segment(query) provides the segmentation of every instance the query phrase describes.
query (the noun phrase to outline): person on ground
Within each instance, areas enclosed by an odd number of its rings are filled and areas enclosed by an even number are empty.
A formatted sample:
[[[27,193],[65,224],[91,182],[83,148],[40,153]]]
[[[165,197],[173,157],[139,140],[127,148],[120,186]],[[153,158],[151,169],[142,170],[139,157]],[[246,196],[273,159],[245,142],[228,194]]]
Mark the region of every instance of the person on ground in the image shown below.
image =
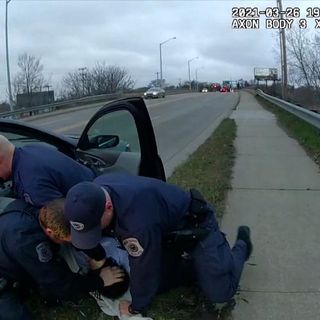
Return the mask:
[[[73,274],[67,265],[61,258],[58,252],[61,244],[70,242],[70,230],[63,214],[63,199],[58,199],[50,202],[39,210],[20,200],[15,200],[8,205],[0,215],[0,320],[10,320],[15,319],[28,320],[33,318],[31,313],[23,303],[23,298],[30,288],[37,289],[47,303],[76,299],[85,293],[96,291],[105,292],[107,288],[123,281],[125,275],[123,270],[115,265],[103,267],[85,275]]]
[[[132,301],[123,301],[121,305],[121,312],[125,315],[132,315],[142,313],[156,294],[169,287],[179,275],[176,261],[180,261],[181,256],[188,256],[193,267],[197,282],[205,295],[211,302],[218,303],[230,300],[236,293],[245,261],[249,258],[252,250],[249,227],[244,226],[239,227],[236,242],[231,250],[224,234],[220,230],[214,212],[213,206],[205,201],[201,194],[194,189],[187,193],[178,187],[156,179],[123,174],[110,174],[98,176],[93,182],[82,182],[72,187],[67,194],[64,207],[65,215],[71,226],[71,242],[77,249],[88,250],[98,248],[102,234],[112,235],[116,237],[129,254],[130,269],[130,288]]]

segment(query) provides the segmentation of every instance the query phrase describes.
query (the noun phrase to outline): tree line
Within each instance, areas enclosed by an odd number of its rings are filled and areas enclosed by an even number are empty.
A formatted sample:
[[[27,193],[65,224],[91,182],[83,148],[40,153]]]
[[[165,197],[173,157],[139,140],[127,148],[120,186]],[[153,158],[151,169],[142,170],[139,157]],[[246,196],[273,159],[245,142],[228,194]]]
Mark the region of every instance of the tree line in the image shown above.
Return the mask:
[[[291,94],[294,98],[294,102],[298,102],[303,105],[308,105],[319,104],[320,100],[320,53],[319,49],[320,43],[320,36],[306,29],[295,28],[287,32],[287,46],[288,68],[289,83],[292,85]],[[290,87],[289,89],[289,96],[290,94]]]
[[[135,83],[131,76],[125,68],[115,65],[108,65],[104,62],[96,62],[95,66],[91,68],[80,68],[66,74],[61,81],[61,87],[63,88],[59,93],[60,99],[70,99],[79,98],[85,96],[114,93],[121,91],[127,91],[133,88]],[[46,86],[49,90],[48,82],[43,73],[44,68],[40,58],[26,53],[18,56],[18,71],[13,80],[13,92],[15,97],[18,94],[32,94],[32,92],[42,91]]]
[[[289,81],[293,87],[299,87],[300,91],[303,89],[315,98],[319,103],[320,99],[320,36],[305,29],[291,29],[287,34],[287,49],[288,59]],[[62,88],[58,95],[63,99],[79,98],[85,96],[113,93],[121,91],[127,91],[133,89],[135,82],[125,68],[115,65],[107,65],[104,61],[99,61],[91,68],[80,68],[70,72],[65,75],[60,83]],[[13,80],[13,88],[14,96],[19,93],[25,93],[30,94],[35,91],[40,91],[48,84],[48,80],[44,76],[44,68],[40,58],[26,53],[18,56],[18,71]],[[159,85],[159,80],[155,80],[149,85]]]
[[[320,38],[318,34],[312,34],[304,29],[293,29],[287,33],[288,62],[290,73],[290,82],[299,86],[305,86],[313,88],[320,94],[320,50],[319,52]]]

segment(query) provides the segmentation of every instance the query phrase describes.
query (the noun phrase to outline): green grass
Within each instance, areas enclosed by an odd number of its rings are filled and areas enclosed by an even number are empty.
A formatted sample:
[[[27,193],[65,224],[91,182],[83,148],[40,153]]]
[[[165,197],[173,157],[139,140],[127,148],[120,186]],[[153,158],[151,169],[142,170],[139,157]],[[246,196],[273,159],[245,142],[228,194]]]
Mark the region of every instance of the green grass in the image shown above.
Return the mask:
[[[262,106],[276,115],[279,124],[287,133],[291,137],[297,140],[299,143],[306,151],[313,160],[320,166],[320,130],[316,128],[310,124],[290,113],[278,107],[258,96],[255,97]]]
[[[188,161],[176,169],[168,181],[187,189],[192,187],[200,190],[207,200],[215,205],[216,210],[219,217],[223,215],[226,193],[231,186],[231,177],[235,154],[233,143],[236,135],[236,125],[233,119],[225,119],[206,142],[198,148],[196,152],[189,157]]]
[[[48,306],[43,303],[42,300],[38,294],[34,294],[27,302],[28,309],[31,311],[35,319],[48,320],[83,320],[87,319],[94,320],[110,320],[114,318],[109,316],[108,316],[103,313],[98,306],[94,299],[90,296],[85,296],[80,300],[76,302],[66,302],[58,306],[59,307]]]
[[[180,186],[185,189],[195,188],[202,192],[206,199],[215,205],[217,215],[221,218],[223,214],[227,191],[231,185],[231,178],[235,155],[235,150],[233,144],[236,134],[236,125],[234,120],[225,119],[206,142],[198,148],[198,150],[183,164],[175,170],[169,181]],[[179,288],[172,290],[168,293],[157,296],[149,308],[148,315],[156,320],[187,320],[200,319],[199,315],[204,313],[210,311],[210,317],[205,318],[210,320],[219,319],[218,313],[201,298],[196,288],[189,288]],[[43,306],[38,297],[35,297],[29,301],[30,310],[34,310],[37,319],[48,320],[80,320],[89,319],[95,320],[114,319],[103,314],[98,307],[93,298],[85,298],[76,304],[67,302],[64,306],[56,308],[50,308]]]

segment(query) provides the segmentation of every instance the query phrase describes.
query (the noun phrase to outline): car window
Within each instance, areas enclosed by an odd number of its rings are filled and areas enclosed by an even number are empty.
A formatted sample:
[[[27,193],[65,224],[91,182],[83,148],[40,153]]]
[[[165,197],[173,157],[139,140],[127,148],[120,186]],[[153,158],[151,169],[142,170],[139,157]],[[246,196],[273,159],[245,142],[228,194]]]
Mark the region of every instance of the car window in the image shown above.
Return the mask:
[[[119,137],[119,144],[113,147],[107,149],[120,151],[140,153],[140,146],[139,139],[134,119],[129,111],[123,110],[111,112],[106,114],[97,120],[95,122],[89,130],[87,134],[89,141],[93,141],[100,136],[115,135]]]

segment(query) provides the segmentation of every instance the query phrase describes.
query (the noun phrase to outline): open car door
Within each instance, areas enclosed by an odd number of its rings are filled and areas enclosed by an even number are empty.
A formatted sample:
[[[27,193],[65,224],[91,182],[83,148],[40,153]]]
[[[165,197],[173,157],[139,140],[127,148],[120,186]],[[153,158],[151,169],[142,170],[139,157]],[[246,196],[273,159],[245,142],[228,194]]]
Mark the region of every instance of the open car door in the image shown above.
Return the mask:
[[[132,174],[152,177],[165,180],[165,175],[162,161],[159,157],[153,128],[149,114],[143,99],[139,97],[134,97],[115,101],[107,104],[96,113],[90,120],[84,130],[78,142],[76,153],[76,157],[84,163],[99,170],[99,174],[110,172],[128,172]]]

